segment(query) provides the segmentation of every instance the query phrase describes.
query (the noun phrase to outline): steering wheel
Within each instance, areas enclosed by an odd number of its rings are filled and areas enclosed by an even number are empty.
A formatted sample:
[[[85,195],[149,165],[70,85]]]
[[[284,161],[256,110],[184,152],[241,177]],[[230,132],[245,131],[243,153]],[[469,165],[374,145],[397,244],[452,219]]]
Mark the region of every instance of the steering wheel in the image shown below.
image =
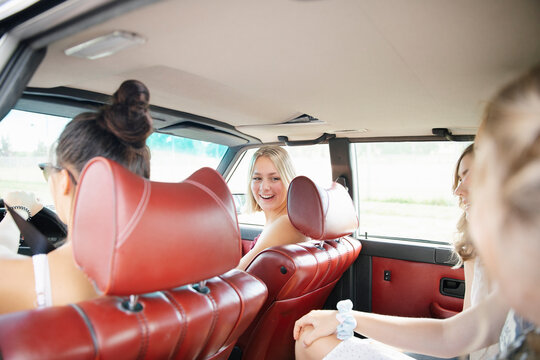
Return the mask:
[[[59,218],[54,211],[46,207],[44,207],[30,219],[30,223],[36,227],[42,234],[46,236],[50,244],[49,249],[51,250],[61,245],[64,241],[67,235],[67,227]],[[26,243],[22,240],[19,246],[18,254],[31,255],[30,250]],[[6,211],[3,199],[0,199],[0,220],[2,220],[5,215]]]

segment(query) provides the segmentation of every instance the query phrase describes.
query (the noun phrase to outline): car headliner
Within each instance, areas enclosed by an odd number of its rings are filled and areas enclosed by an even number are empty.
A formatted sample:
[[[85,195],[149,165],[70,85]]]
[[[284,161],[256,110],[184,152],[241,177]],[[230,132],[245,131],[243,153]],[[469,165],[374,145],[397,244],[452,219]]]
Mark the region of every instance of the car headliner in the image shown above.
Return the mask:
[[[109,94],[125,79],[134,78],[143,81],[150,88],[152,104],[203,116],[233,125],[240,131],[258,138],[264,142],[275,142],[278,135],[286,135],[294,140],[313,139],[326,132],[349,137],[410,136],[430,135],[433,127],[449,128],[454,134],[473,134],[477,129],[485,102],[502,83],[540,61],[540,2],[531,0],[494,1],[372,0],[274,0],[270,1],[238,0],[170,0],[150,4],[51,44],[43,61],[28,86],[44,88],[63,86]],[[98,60],[88,60],[64,55],[64,49],[116,30],[124,30],[137,33],[147,39],[146,43]],[[319,124],[279,125],[305,113],[320,120]]]

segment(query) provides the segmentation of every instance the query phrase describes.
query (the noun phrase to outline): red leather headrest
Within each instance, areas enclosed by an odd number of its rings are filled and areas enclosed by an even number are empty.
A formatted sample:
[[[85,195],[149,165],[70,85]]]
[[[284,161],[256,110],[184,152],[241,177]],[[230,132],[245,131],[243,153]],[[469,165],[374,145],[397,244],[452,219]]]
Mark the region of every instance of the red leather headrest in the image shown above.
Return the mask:
[[[358,226],[358,218],[352,201],[346,189],[335,181],[329,189],[323,189],[319,187],[308,178],[304,176],[298,176],[289,184],[287,206],[289,218],[291,222],[300,232],[314,240],[329,240],[338,238],[350,234],[356,230]]]
[[[76,195],[73,213],[71,231],[75,260],[102,293],[113,295],[131,295],[172,288],[204,280],[223,273],[237,266],[241,256],[241,242],[233,199],[221,175],[212,169],[203,167],[182,183],[163,183],[150,181],[134,174],[113,161],[99,157],[91,160],[82,171]]]

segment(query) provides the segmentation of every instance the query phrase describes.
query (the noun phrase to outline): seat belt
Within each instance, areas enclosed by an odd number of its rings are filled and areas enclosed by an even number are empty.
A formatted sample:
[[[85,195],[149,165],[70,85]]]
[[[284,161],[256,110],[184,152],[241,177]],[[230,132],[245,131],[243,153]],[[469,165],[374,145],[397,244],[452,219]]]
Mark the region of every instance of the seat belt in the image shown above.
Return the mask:
[[[10,213],[31,251],[34,271],[35,289],[38,308],[52,306],[51,286],[48,259],[46,254],[50,250],[50,246],[46,237],[30,223],[26,221],[15,211],[10,207],[6,205],[6,208]]]

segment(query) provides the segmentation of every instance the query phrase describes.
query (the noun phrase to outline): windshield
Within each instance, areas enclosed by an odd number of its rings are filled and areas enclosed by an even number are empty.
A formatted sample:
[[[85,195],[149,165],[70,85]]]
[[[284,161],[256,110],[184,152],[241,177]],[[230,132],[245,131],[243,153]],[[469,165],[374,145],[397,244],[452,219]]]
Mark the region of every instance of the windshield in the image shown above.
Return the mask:
[[[0,123],[0,198],[10,191],[27,191],[35,193],[42,203],[47,206],[52,207],[53,201],[49,188],[37,164],[48,161],[48,154],[50,146],[59,136],[65,126],[71,119],[64,117],[54,116],[19,110],[12,110]],[[227,146],[160,133],[154,133],[148,138],[147,143],[151,151],[151,180],[166,182],[180,182],[201,167],[207,167],[216,168],[227,150]]]
[[[151,179],[156,181],[171,182],[181,181],[198,169],[204,167],[210,167],[216,169],[227,150],[227,146],[203,141],[190,139],[161,133],[154,133],[148,138],[147,143],[151,150]]]

